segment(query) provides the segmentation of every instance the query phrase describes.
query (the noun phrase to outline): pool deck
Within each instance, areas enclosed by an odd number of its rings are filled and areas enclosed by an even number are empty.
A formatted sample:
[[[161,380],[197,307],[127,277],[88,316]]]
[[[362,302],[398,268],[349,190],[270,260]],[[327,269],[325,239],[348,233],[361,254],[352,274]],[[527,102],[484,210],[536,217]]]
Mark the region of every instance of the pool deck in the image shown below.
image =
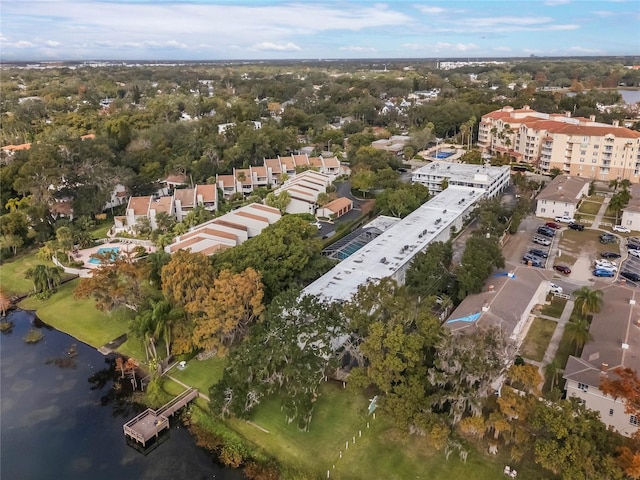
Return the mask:
[[[101,265],[98,263],[88,263],[92,255],[97,253],[99,249],[112,248],[118,248],[120,252],[134,252],[137,245],[133,243],[119,242],[115,242],[113,243],[106,243],[85,249],[79,250],[73,254],[74,260],[77,261],[82,261],[84,264],[84,268],[93,269],[97,268]],[[155,247],[146,247],[148,252],[152,253],[158,249]]]

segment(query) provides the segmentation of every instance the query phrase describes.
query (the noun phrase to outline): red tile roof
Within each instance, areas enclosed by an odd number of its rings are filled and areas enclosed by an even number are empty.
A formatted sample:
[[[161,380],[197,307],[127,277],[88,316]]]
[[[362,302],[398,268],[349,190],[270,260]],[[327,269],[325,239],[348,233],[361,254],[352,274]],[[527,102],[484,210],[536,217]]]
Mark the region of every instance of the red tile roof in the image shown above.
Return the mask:
[[[151,198],[150,196],[145,196],[141,197],[130,197],[129,202],[127,209],[132,209],[135,216],[147,215]]]

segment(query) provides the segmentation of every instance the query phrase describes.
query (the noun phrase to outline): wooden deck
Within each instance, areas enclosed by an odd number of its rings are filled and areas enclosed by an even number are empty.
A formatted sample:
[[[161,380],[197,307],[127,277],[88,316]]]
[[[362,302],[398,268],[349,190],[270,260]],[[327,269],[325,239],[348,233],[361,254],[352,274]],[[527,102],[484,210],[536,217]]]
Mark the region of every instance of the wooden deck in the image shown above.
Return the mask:
[[[157,438],[160,432],[165,429],[169,429],[169,417],[197,397],[199,392],[195,389],[191,388],[183,392],[177,396],[158,410],[148,409],[127,422],[123,425],[124,435],[145,446],[147,442],[153,438]]]

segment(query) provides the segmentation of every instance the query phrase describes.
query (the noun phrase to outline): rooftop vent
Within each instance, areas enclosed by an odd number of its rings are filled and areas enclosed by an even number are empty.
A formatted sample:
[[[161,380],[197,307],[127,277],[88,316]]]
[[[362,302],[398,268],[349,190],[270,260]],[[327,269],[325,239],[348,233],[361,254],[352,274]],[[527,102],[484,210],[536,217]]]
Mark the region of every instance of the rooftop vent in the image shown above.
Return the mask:
[[[443,214],[447,212],[447,209],[444,209],[443,212]]]
[[[387,263],[387,261],[386,257],[382,257],[380,261],[380,263],[385,264]]]
[[[436,225],[440,223],[442,220],[443,219],[439,218],[435,220],[435,223]]]

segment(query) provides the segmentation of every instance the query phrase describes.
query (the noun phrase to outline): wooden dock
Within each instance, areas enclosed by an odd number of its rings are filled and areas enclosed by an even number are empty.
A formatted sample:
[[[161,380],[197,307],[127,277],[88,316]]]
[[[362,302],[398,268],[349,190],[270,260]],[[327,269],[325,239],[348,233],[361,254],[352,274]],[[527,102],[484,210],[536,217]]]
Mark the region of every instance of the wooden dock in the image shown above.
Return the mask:
[[[169,419],[173,414],[186,405],[198,396],[198,390],[191,388],[177,396],[158,410],[148,409],[135,417],[124,424],[123,428],[125,436],[139,443],[144,447],[150,439],[157,438],[160,432],[165,429],[169,429]]]

